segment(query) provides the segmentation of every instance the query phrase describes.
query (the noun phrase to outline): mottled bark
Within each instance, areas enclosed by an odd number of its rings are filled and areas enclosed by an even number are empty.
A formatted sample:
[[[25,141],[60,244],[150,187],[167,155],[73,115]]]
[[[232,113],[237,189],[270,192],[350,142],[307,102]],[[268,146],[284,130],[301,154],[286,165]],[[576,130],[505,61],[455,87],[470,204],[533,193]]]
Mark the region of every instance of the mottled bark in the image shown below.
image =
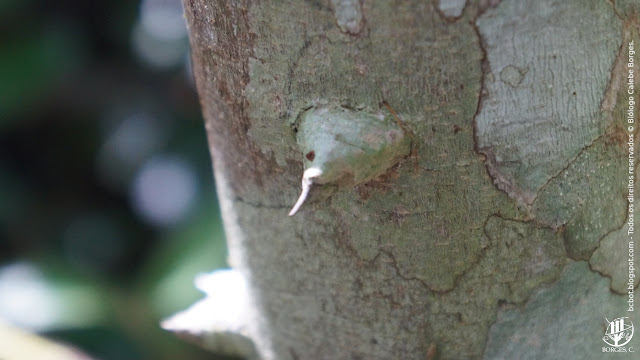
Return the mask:
[[[185,0],[185,13],[189,25],[194,72],[208,132],[232,266],[246,279],[251,315],[238,332],[253,342],[254,356],[264,359],[362,359],[601,358],[603,318],[626,316],[624,255],[627,213],[625,87],[627,44],[634,39],[638,45],[638,2],[562,0],[498,1],[223,1]],[[319,192],[292,217],[286,216],[299,195],[305,157],[312,163],[314,158],[298,147],[296,133],[302,113],[324,106],[370,114],[386,121],[395,121],[412,140],[412,152],[376,179],[360,184],[340,182],[315,186]]]

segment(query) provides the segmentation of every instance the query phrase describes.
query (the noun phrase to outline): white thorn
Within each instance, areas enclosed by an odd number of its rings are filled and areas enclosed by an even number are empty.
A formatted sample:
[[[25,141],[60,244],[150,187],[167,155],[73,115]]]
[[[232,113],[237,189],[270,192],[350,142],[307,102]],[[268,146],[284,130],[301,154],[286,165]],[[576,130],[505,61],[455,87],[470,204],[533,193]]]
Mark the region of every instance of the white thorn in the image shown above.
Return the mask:
[[[309,192],[311,183],[305,179],[303,179],[302,182],[302,192],[300,196],[288,215],[293,216],[298,210],[304,202]]]
[[[303,173],[302,182],[302,191],[300,196],[288,215],[293,216],[299,209],[306,199],[308,195],[311,186],[313,182],[312,179],[321,175],[323,171],[318,168],[313,167],[308,169]]]

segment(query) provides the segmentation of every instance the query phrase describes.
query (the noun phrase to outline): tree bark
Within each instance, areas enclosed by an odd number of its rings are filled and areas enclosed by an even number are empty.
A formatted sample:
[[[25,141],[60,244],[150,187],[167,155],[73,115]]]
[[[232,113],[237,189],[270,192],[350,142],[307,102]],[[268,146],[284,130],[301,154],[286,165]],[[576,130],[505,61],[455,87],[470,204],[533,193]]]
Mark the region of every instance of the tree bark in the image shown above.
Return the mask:
[[[253,343],[254,357],[264,359],[361,359],[600,358],[606,319],[627,316],[640,326],[640,318],[627,310],[627,191],[628,145],[626,84],[629,42],[638,43],[640,5],[633,1],[530,0],[430,1],[229,1],[185,0],[185,12],[190,32],[193,67],[209,138],[232,267],[247,280],[251,316],[239,331]],[[303,152],[297,135],[303,115],[325,106],[395,122],[411,140],[411,153],[387,166],[379,177],[365,182],[328,181],[293,217],[287,215],[299,195],[301,176],[314,157]]]

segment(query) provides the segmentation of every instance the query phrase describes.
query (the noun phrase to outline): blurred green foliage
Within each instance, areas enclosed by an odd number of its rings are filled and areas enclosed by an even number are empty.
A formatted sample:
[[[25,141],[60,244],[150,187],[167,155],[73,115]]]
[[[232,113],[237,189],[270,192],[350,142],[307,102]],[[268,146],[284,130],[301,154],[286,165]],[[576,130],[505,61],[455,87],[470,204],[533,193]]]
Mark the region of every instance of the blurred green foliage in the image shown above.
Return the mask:
[[[210,355],[159,329],[158,323],[162,318],[183,309],[203,296],[194,289],[192,281],[196,273],[226,267],[226,251],[204,129],[197,98],[187,69],[187,53],[181,63],[161,68],[146,65],[135,53],[130,35],[141,17],[139,3],[130,1],[91,1],[69,0],[54,2],[15,0],[0,0],[0,167],[0,267],[23,262],[41,272],[48,295],[34,301],[61,303],[54,309],[58,318],[44,323],[39,329],[46,335],[71,344],[100,359],[212,359]],[[157,156],[179,158],[195,179],[194,195],[183,215],[168,223],[151,222],[136,208],[133,184],[144,165]],[[152,119],[148,124],[150,132],[159,134],[143,152],[123,153],[135,161],[113,160],[105,149],[114,133],[127,119],[135,116]],[[0,297],[7,299],[23,290],[1,287]],[[136,149],[137,133],[132,135],[132,149]]]

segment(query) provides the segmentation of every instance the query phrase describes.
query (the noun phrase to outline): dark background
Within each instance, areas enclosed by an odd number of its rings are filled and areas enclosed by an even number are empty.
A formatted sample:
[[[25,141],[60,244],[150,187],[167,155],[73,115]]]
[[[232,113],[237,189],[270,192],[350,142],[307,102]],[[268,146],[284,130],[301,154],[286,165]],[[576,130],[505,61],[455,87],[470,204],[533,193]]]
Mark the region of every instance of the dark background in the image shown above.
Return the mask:
[[[203,122],[189,69],[188,44],[180,0],[116,1],[68,0],[64,1],[0,0],[0,319],[77,347],[98,359],[209,359],[216,358],[160,329],[159,321],[202,297],[191,281],[196,273],[225,267],[226,254]]]

